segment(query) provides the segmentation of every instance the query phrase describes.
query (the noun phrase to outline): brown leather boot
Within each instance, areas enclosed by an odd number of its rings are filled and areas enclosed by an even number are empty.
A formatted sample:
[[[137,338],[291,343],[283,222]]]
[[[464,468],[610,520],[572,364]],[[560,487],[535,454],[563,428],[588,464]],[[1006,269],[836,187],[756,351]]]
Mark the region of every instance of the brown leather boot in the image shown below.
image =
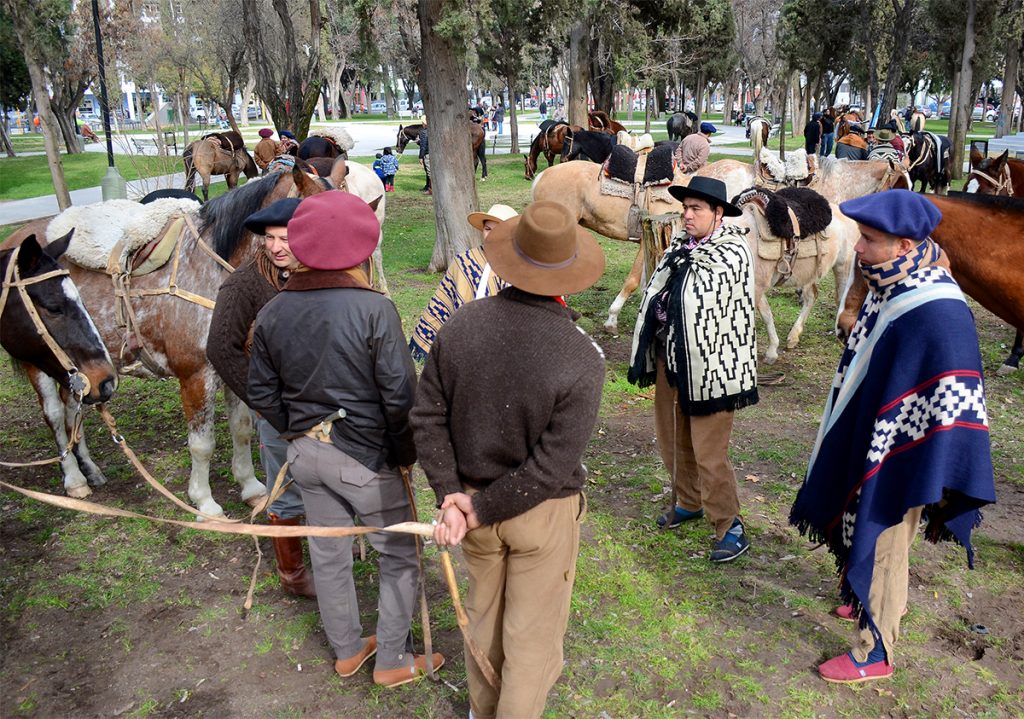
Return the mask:
[[[284,591],[293,595],[311,598],[316,598],[316,592],[313,578],[306,568],[303,559],[302,540],[298,537],[274,537],[273,542],[277,566],[277,573]],[[284,519],[270,514],[270,524],[274,526],[298,526],[302,524],[302,516]]]

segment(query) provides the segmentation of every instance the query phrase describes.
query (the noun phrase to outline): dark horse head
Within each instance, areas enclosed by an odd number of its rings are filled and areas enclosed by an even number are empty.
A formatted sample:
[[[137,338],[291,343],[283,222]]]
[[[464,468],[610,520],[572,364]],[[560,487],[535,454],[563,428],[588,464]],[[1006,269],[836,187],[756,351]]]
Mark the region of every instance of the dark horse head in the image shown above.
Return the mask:
[[[85,378],[87,389],[83,396],[84,402],[106,402],[117,387],[117,376],[109,354],[91,317],[83,304],[75,284],[55,260],[67,249],[73,231],[64,236],[42,248],[34,235],[30,235],[15,247],[0,252],[0,268],[6,300],[0,308],[0,344],[15,360],[34,366],[51,377],[66,391],[80,389],[73,386]],[[28,299],[48,335],[67,357],[74,369],[69,371],[50,347],[26,306],[26,292]],[[72,377],[76,370],[81,377]]]
[[[419,135],[423,128],[423,124],[415,124],[407,126],[399,126],[396,141],[396,150],[397,154],[402,154],[409,142],[418,142]]]

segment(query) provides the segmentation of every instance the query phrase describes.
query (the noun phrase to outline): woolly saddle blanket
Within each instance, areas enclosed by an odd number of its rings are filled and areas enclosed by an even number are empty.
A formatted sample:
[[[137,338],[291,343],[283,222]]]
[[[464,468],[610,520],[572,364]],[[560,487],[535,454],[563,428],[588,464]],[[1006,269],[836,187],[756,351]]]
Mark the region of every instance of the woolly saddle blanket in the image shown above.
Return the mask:
[[[667,188],[674,178],[674,159],[672,147],[667,145],[655,147],[651,150],[638,153],[626,146],[616,145],[599,174],[599,187],[601,194],[629,199],[633,201],[634,206],[639,208],[643,200],[642,195],[647,194],[646,206],[652,200],[670,202],[674,201]],[[626,222],[631,226],[628,232],[631,237],[639,237],[639,229],[635,217]]]
[[[310,131],[308,136],[317,136],[325,138],[331,141],[341,150],[347,153],[354,147],[354,141],[351,135],[344,128],[335,126],[330,126]]]
[[[813,177],[809,168],[806,150],[802,149],[791,150],[787,151],[785,161],[781,160],[779,155],[763,146],[758,157],[761,174],[767,179],[778,183],[790,185],[805,184]]]
[[[789,521],[812,541],[825,543],[835,558],[841,579],[842,600],[863,608],[861,623],[876,632],[868,604],[877,538],[882,531],[900,523],[908,509],[923,506],[929,540],[952,538],[966,548],[969,564],[974,559],[969,536],[980,520],[979,508],[995,499],[981,361],[973,318],[960,289],[946,269],[934,264],[942,252],[929,240],[908,256],[864,271],[872,290],[861,309],[833,380],[805,479],[792,508]]]
[[[171,226],[176,219],[179,233],[184,226],[183,215],[191,215],[193,222],[197,222],[200,204],[194,200],[179,198],[164,198],[145,205],[130,200],[114,200],[69,208],[54,218],[47,227],[47,241],[53,241],[73,229],[75,231],[65,256],[71,263],[87,269],[108,272],[108,266],[130,267],[133,254],[145,248],[148,256],[145,267],[136,267],[132,274],[142,274],[155,270],[166,262],[176,239]],[[159,247],[147,248],[154,240],[160,240]]]
[[[754,213],[761,230],[758,251],[759,256],[765,259],[780,259],[785,251],[798,257],[812,257],[822,253],[822,244],[818,241],[833,219],[831,207],[825,198],[809,188],[789,187],[774,191],[755,186],[739,194],[735,204],[740,207],[751,204],[759,211]]]

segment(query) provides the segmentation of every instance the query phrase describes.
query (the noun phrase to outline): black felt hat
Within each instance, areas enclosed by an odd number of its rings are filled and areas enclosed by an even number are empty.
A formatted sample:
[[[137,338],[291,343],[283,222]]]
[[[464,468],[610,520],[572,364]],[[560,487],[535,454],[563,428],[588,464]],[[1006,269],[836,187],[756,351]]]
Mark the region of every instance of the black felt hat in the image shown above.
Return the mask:
[[[697,175],[690,177],[688,185],[671,185],[668,189],[670,194],[680,202],[687,198],[694,198],[703,200],[714,206],[718,206],[723,208],[725,216],[736,217],[742,215],[742,210],[728,201],[725,183],[717,179]]]
[[[251,232],[258,235],[265,234],[266,227],[286,227],[293,215],[302,198],[286,198],[277,201],[266,207],[248,216],[244,222],[244,227]]]

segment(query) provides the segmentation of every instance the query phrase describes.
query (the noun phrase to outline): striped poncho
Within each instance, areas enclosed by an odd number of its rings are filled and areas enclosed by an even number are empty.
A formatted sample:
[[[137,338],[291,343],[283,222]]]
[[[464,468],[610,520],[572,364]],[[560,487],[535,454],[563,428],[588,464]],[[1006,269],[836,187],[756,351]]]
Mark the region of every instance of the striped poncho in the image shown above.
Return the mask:
[[[873,627],[868,604],[876,540],[883,530],[900,523],[908,509],[923,506],[929,540],[953,538],[967,549],[969,562],[974,559],[969,536],[980,519],[979,507],[995,500],[992,464],[979,349],[973,318],[957,284],[945,268],[932,265],[941,251],[928,240],[895,265],[867,268],[868,294],[835,375],[805,480],[792,507],[790,521],[814,541],[824,542],[837,559],[843,601],[863,607],[862,624]]]
[[[491,271],[482,247],[477,247],[457,256],[450,266],[415,327],[410,342],[410,349],[415,359],[424,360],[429,353],[437,333],[459,307],[472,300],[495,295],[509,285]]]

